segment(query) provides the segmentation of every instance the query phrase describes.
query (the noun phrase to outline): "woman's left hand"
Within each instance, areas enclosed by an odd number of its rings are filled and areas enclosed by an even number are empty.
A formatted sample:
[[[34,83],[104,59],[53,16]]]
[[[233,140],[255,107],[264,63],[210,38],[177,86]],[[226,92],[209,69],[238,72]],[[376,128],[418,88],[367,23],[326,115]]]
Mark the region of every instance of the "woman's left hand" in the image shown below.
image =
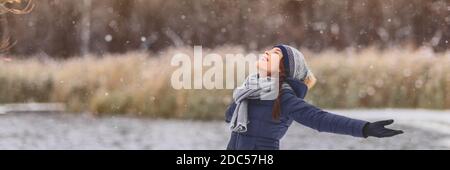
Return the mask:
[[[404,133],[403,132],[402,130],[396,130],[383,127],[391,124],[395,121],[391,119],[392,120],[387,120],[379,121],[371,123],[367,123],[364,127],[363,130],[364,137],[365,137],[371,136],[380,138],[387,137],[391,137],[400,134]]]

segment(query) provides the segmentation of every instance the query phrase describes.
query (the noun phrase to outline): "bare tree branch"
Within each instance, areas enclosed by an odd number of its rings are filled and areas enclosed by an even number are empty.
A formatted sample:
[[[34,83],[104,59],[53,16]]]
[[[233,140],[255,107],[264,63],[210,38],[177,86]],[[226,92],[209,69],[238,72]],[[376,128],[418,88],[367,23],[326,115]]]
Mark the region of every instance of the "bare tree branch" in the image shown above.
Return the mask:
[[[26,14],[30,12],[34,7],[35,6],[33,2],[33,0],[23,1],[25,0],[0,0],[0,15],[3,14],[9,13],[16,14]],[[2,40],[0,40],[0,52],[4,52],[10,49],[16,42],[11,43],[9,38],[8,35],[4,35],[2,36],[7,38],[2,38]],[[16,3],[20,4],[24,3],[26,4],[24,8],[20,9],[9,7],[8,4],[18,4]],[[5,29],[7,29],[7,25],[6,18],[2,18],[4,21],[5,19],[4,24]]]

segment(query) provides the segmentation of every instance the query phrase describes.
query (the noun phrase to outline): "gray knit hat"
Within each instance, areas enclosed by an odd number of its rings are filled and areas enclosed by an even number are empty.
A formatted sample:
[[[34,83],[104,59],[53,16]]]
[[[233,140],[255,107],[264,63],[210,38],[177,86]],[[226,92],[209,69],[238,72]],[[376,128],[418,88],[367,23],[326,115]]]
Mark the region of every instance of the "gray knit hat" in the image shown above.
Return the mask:
[[[284,65],[287,77],[293,78],[300,81],[304,81],[305,77],[310,73],[307,72],[310,72],[303,54],[300,51],[293,47],[287,45],[281,44],[273,47],[277,47],[281,49],[284,59]]]

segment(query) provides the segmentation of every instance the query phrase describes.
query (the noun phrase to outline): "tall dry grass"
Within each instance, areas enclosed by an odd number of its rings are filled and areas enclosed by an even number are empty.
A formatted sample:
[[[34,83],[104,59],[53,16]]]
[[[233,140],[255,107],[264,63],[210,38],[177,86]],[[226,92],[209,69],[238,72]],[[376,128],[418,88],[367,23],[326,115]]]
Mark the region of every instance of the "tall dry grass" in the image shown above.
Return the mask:
[[[359,52],[352,51],[342,52],[335,52],[331,51],[309,55],[316,57],[310,60],[310,64],[318,79],[317,87],[309,93],[308,98],[318,105],[334,108],[377,107],[431,108],[436,109],[450,109],[450,53],[433,53],[430,49],[422,48],[417,50],[399,49],[392,49],[381,51],[374,48],[368,48]]]
[[[171,87],[170,82],[171,73],[176,67],[170,66],[170,58],[177,52],[193,53],[191,48],[177,48],[154,54],[134,52],[123,55],[90,56],[59,61],[55,60],[30,59],[24,60],[0,61],[0,103],[23,102],[65,102],[71,112],[80,112],[87,111],[96,115],[121,114],[142,115],[161,118],[184,118],[207,119],[222,118],[227,105],[231,100],[231,90],[176,90]],[[391,49],[381,51],[374,48],[370,48],[359,51],[349,50],[340,52],[326,51],[319,53],[304,52],[311,68],[318,79],[318,84],[307,94],[307,100],[320,107],[329,108],[382,107],[397,107],[446,109],[450,108],[450,52],[442,53],[435,53],[430,50]],[[246,53],[241,47],[222,47],[208,50],[222,55],[230,53]]]

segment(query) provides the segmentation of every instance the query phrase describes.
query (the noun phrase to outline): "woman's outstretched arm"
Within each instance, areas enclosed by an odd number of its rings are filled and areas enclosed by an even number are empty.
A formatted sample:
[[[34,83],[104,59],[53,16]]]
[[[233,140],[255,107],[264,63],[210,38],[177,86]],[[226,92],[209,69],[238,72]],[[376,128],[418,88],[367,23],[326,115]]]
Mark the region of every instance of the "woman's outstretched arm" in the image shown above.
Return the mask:
[[[381,137],[386,137],[393,136],[404,132],[400,131],[385,128],[384,126],[392,123],[392,120],[387,121],[383,121],[371,123],[363,120],[354,119],[339,115],[334,114],[327,112],[308,103],[302,99],[296,97],[292,91],[284,91],[282,95],[282,110],[297,122],[304,125],[317,130],[321,132],[328,132],[332,133],[349,135],[357,137],[366,137],[370,136]]]

